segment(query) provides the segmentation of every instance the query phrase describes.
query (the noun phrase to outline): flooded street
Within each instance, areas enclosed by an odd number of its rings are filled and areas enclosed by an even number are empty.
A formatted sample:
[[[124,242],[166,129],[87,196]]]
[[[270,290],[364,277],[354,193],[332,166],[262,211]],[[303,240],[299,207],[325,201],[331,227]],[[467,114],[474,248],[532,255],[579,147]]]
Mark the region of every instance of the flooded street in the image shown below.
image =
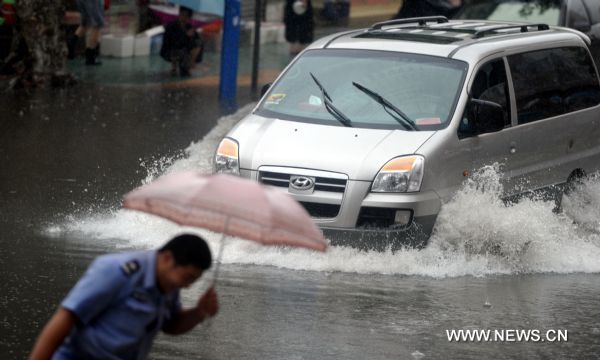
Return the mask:
[[[181,337],[159,336],[151,354],[152,359],[498,359],[528,358],[595,359],[600,353],[600,180],[591,180],[584,185],[585,199],[567,199],[564,214],[553,213],[554,203],[526,199],[511,207],[498,199],[497,174],[488,168],[479,175],[487,190],[469,183],[442,211],[431,244],[423,250],[372,252],[333,246],[324,254],[297,249],[263,247],[240,239],[227,239],[217,290],[222,305],[218,317]],[[235,115],[222,116],[214,88],[184,88],[87,85],[50,94],[7,94],[0,101],[3,114],[0,123],[0,276],[0,359],[24,359],[44,324],[95,256],[109,252],[156,248],[172,235],[185,231],[196,231],[206,237],[215,253],[220,235],[181,227],[157,217],[120,209],[121,195],[161,174],[186,169],[210,170],[213,153],[219,139],[253,107],[244,105]],[[447,331],[460,329],[503,330],[567,330],[569,341],[448,341]],[[207,284],[202,282],[183,292],[184,305],[193,305]],[[240,105],[251,102],[248,89],[241,88]]]

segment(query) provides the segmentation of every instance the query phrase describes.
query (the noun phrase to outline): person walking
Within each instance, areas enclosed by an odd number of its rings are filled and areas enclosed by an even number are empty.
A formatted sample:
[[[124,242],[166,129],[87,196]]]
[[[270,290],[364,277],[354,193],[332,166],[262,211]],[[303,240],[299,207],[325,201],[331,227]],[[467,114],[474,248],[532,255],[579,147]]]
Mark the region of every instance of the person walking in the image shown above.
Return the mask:
[[[216,291],[211,287],[198,301],[195,307],[182,309],[179,290],[191,286],[211,265],[212,260],[209,247],[203,239],[195,235],[185,234],[175,237],[156,251],[147,251],[105,255],[96,259],[63,301],[60,307],[43,329],[32,350],[29,360],[50,359],[147,359],[153,340],[159,331],[171,334],[180,334],[188,331],[204,320],[215,315],[219,309]]]
[[[104,14],[105,0],[77,0],[77,7],[81,15],[81,22],[75,33],[75,35],[68,40],[68,59],[74,59],[77,45],[80,39],[85,39],[86,43],[85,56],[85,65],[99,65],[102,63],[98,61],[99,51],[99,41],[100,31],[104,24]]]

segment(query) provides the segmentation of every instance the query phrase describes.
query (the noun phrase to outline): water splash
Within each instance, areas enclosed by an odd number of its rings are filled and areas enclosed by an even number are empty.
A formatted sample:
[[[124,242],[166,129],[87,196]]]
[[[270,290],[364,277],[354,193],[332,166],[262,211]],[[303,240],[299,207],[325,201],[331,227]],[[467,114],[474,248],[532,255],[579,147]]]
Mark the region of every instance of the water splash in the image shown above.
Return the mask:
[[[443,206],[427,251],[464,256],[464,260],[469,263],[475,260],[487,262],[488,269],[509,273],[517,273],[556,272],[560,273],[579,272],[600,272],[600,239],[597,233],[586,231],[566,212],[555,214],[555,202],[524,198],[515,204],[501,201],[502,188],[500,184],[500,175],[496,166],[482,168],[472,179],[467,182],[451,201]],[[590,179],[587,187],[581,187],[576,193],[582,198],[594,197],[599,181]],[[577,201],[574,196],[569,207],[579,209],[590,205]],[[595,211],[600,211],[600,206],[596,206]]]
[[[443,205],[429,245],[424,250],[408,249],[381,252],[363,251],[348,247],[330,247],[326,253],[316,253],[307,250],[278,247],[265,247],[245,240],[228,238],[222,262],[228,264],[248,264],[281,267],[286,269],[370,274],[415,275],[439,278],[462,276],[485,276],[494,274],[600,272],[600,177],[594,176],[582,183],[578,190],[563,200],[564,213],[553,213],[554,202],[532,199],[524,199],[514,205],[501,201],[502,187],[497,166],[489,166],[482,169],[469,179],[451,201]],[[91,215],[71,216],[62,223],[49,225],[44,232],[49,236],[60,237],[92,238],[96,241],[111,242],[117,247],[156,248],[171,236],[183,232],[196,232],[206,239],[213,252],[217,252],[222,235],[198,229],[183,228],[158,217],[128,210],[113,209],[108,211],[97,211]],[[233,115],[221,118],[218,123],[201,141],[189,145],[180,156],[162,159],[146,165],[147,174],[141,183],[149,182],[160,175],[183,170],[198,169],[210,172],[215,148],[224,135],[253,108],[252,103]]]
[[[255,104],[251,103],[239,109],[236,113],[220,118],[215,126],[198,142],[193,142],[179,155],[172,157],[164,157],[149,163],[141,163],[148,173],[142,181],[142,185],[150,182],[159,176],[188,170],[200,170],[208,173],[212,172],[214,154],[219,143],[229,130],[236,124],[254,108]]]
[[[573,191],[563,197],[562,202],[562,206],[564,213],[572,219],[583,228],[591,232],[600,233],[600,175],[596,173],[582,180],[581,183],[575,185]]]

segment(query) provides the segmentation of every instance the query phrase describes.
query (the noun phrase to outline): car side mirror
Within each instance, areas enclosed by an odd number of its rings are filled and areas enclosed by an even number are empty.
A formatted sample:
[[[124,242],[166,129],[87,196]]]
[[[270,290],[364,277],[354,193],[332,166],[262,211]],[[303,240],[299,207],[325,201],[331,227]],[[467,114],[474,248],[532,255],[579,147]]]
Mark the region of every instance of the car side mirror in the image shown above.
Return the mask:
[[[261,89],[261,94],[260,92],[261,99],[264,96],[269,89],[271,85],[271,83],[266,83],[268,84],[263,85]]]
[[[504,111],[502,106],[495,102],[486,100],[474,99],[470,99],[471,105],[474,111],[474,130],[476,134],[481,134],[495,132],[502,130],[505,126],[504,117]]]

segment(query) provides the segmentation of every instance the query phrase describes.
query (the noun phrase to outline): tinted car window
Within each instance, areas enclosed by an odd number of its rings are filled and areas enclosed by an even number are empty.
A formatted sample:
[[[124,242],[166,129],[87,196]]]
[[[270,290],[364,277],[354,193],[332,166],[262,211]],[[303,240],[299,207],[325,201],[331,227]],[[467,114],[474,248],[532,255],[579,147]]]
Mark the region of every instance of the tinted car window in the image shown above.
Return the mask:
[[[537,51],[519,54],[508,57],[515,91],[516,99],[518,123],[521,124],[559,115],[597,105],[600,101],[600,88],[594,67],[588,53],[584,48],[573,47]]]
[[[495,102],[502,106],[505,127],[509,127],[511,122],[510,109],[510,103],[508,95],[508,89],[507,78],[503,59],[499,59],[490,62],[484,65],[478,70],[470,90],[470,98]],[[478,104],[471,102],[464,113],[459,129],[459,137],[461,138],[470,136],[476,134],[475,123],[477,116]]]
[[[474,80],[471,90],[472,98],[490,101],[500,104],[503,109],[505,126],[510,126],[510,103],[508,97],[508,90],[505,66],[503,60],[499,59],[489,63],[480,68]]]
[[[556,67],[559,71],[559,76],[563,89],[563,102],[565,112],[571,112],[594,106],[600,103],[600,87],[592,61],[585,49],[581,48],[563,48],[555,50],[555,55],[553,58]]]

